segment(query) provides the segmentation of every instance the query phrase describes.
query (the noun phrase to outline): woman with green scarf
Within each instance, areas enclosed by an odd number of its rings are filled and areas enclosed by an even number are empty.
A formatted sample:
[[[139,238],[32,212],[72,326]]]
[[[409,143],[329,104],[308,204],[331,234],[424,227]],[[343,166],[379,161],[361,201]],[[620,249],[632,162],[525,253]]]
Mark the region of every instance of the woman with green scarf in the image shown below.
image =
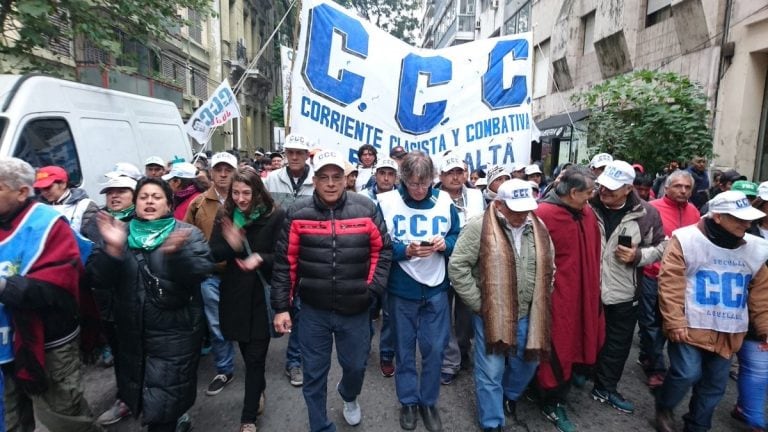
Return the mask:
[[[271,279],[274,247],[286,213],[276,206],[257,172],[249,167],[240,170],[234,175],[232,185],[224,207],[220,211],[214,224],[210,242],[211,251],[215,262],[226,261],[226,269],[221,279],[219,308],[221,332],[226,339],[238,342],[245,365],[245,390],[243,408],[241,414],[241,432],[255,432],[258,416],[263,412],[265,381],[265,362],[270,339],[271,320],[268,316],[269,299],[267,282]]]
[[[193,405],[196,395],[197,368],[203,331],[203,313],[199,287],[200,283],[213,267],[208,246],[201,232],[194,226],[175,220],[172,215],[173,194],[168,184],[161,179],[145,178],[138,182],[134,197],[135,217],[126,223],[105,212],[99,213],[97,221],[101,239],[90,256],[87,266],[88,274],[99,288],[113,290],[116,334],[120,348],[117,358],[120,367],[116,372],[120,397],[135,416],[142,415],[142,422],[152,432],[187,430],[191,427],[186,411]]]

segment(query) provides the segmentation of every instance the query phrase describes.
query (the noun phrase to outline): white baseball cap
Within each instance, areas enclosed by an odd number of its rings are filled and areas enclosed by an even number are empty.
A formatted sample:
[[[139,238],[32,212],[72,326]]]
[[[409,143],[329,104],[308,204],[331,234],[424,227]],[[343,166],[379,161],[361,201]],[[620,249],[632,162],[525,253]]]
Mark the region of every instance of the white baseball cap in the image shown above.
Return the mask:
[[[523,163],[519,163],[514,166],[513,171],[514,172],[520,171],[524,171],[527,167],[527,165]]]
[[[474,184],[475,187],[483,186],[487,186],[487,178],[483,177],[479,178],[478,179]]]
[[[753,207],[744,193],[738,191],[728,190],[717,195],[709,201],[707,217],[716,213],[720,214],[724,213],[729,214],[739,219],[749,221],[760,219],[766,216],[765,213]]]
[[[537,164],[532,164],[525,167],[525,175],[542,174],[541,170]]]
[[[604,171],[597,179],[598,184],[612,190],[616,190],[625,185],[629,185],[633,184],[635,177],[635,170],[629,163],[619,160],[608,163]]]
[[[150,165],[157,165],[165,167],[165,162],[161,157],[157,156],[150,156],[145,160],[144,164],[145,166]]]
[[[603,167],[607,165],[613,161],[613,157],[609,154],[605,153],[599,153],[594,156],[591,160],[589,166],[591,168],[599,168]]]
[[[102,194],[106,193],[109,189],[116,188],[128,188],[134,191],[137,183],[136,179],[126,176],[116,176],[111,178],[105,183],[103,183],[103,187],[100,192]]]
[[[511,175],[505,171],[504,167],[500,165],[489,166],[486,177],[487,179],[487,184],[490,185],[497,179],[502,176],[506,176],[509,180],[511,177]]]
[[[225,152],[220,152],[213,155],[211,159],[211,163],[210,166],[213,167],[220,163],[224,163],[230,166],[235,169],[238,169],[238,162],[237,158],[233,155],[229,153]]]
[[[104,175],[109,179],[122,176],[128,177],[136,180],[140,179],[143,175],[141,171],[134,165],[126,162],[117,162],[111,171]]]
[[[313,159],[314,172],[321,170],[324,166],[332,165],[340,168],[345,171],[345,161],[336,151],[332,150],[324,150],[316,153]]]
[[[455,168],[460,168],[464,171],[464,161],[455,155],[449,154],[443,160],[441,166],[441,173],[445,173]]]
[[[382,158],[377,161],[376,166],[376,171],[383,168],[388,168],[393,170],[396,172],[398,171],[398,167],[397,162],[390,158]]]
[[[191,179],[196,178],[197,168],[190,163],[186,162],[180,162],[172,165],[171,169],[169,173],[161,177],[163,180],[168,181],[174,178]]]
[[[301,150],[309,151],[311,146],[308,138],[303,135],[297,134],[289,134],[285,139],[284,149],[288,149]]]
[[[758,187],[758,197],[765,201],[768,201],[768,181],[761,183]]]
[[[496,193],[495,200],[502,200],[510,210],[518,212],[523,212],[535,210],[538,206],[533,193],[531,186],[527,181],[519,179],[512,179],[506,181],[500,185]]]

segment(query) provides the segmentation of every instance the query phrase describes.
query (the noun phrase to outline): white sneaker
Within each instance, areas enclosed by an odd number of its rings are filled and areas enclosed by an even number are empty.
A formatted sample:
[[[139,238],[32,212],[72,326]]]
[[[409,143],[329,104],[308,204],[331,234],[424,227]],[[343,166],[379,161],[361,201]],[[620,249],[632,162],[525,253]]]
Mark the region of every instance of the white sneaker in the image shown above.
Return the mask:
[[[351,402],[344,402],[343,413],[344,418],[347,423],[351,426],[357,426],[361,421],[361,409],[359,404],[356,399]]]

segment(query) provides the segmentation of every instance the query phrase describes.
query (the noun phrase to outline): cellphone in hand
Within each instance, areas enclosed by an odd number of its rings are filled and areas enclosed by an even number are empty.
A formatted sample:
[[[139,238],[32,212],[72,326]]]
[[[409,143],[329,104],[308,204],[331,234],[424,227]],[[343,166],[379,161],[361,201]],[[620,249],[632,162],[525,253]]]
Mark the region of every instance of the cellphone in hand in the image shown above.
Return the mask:
[[[433,243],[428,241],[421,241],[420,244],[420,246],[424,246],[426,247],[433,246]]]
[[[632,237],[627,235],[619,235],[618,238],[618,244],[625,247],[630,248],[632,247]]]

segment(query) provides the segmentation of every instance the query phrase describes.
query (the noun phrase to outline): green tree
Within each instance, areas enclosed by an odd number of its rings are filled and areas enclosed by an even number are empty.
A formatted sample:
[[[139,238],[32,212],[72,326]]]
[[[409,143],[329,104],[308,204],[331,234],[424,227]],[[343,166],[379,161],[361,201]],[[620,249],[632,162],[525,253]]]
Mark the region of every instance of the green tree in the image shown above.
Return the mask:
[[[640,70],[613,78],[572,96],[573,101],[591,110],[589,121],[589,144],[590,154],[601,152],[609,153],[620,159],[643,164],[648,173],[656,173],[672,160],[686,161],[697,155],[712,157],[712,137],[709,125],[709,114],[706,96],[700,86],[685,76],[674,73]]]
[[[101,0],[96,2],[91,0],[1,0],[0,5],[0,57],[17,60],[22,69],[48,69],[49,65],[42,59],[33,55],[38,49],[45,49],[60,39],[74,39],[80,35],[114,56],[119,56],[121,49],[121,40],[126,35],[135,40],[144,42],[153,37],[163,37],[170,28],[188,23],[178,15],[180,9],[187,8],[206,14],[212,13],[208,0]]]
[[[269,108],[269,114],[271,119],[277,126],[282,127],[284,126],[284,102],[282,96],[275,96],[273,101]]]
[[[419,0],[335,0],[338,4],[356,11],[364,18],[370,21],[383,30],[404,41],[411,44],[415,43],[414,31],[419,26],[419,19],[413,15],[419,8]]]

